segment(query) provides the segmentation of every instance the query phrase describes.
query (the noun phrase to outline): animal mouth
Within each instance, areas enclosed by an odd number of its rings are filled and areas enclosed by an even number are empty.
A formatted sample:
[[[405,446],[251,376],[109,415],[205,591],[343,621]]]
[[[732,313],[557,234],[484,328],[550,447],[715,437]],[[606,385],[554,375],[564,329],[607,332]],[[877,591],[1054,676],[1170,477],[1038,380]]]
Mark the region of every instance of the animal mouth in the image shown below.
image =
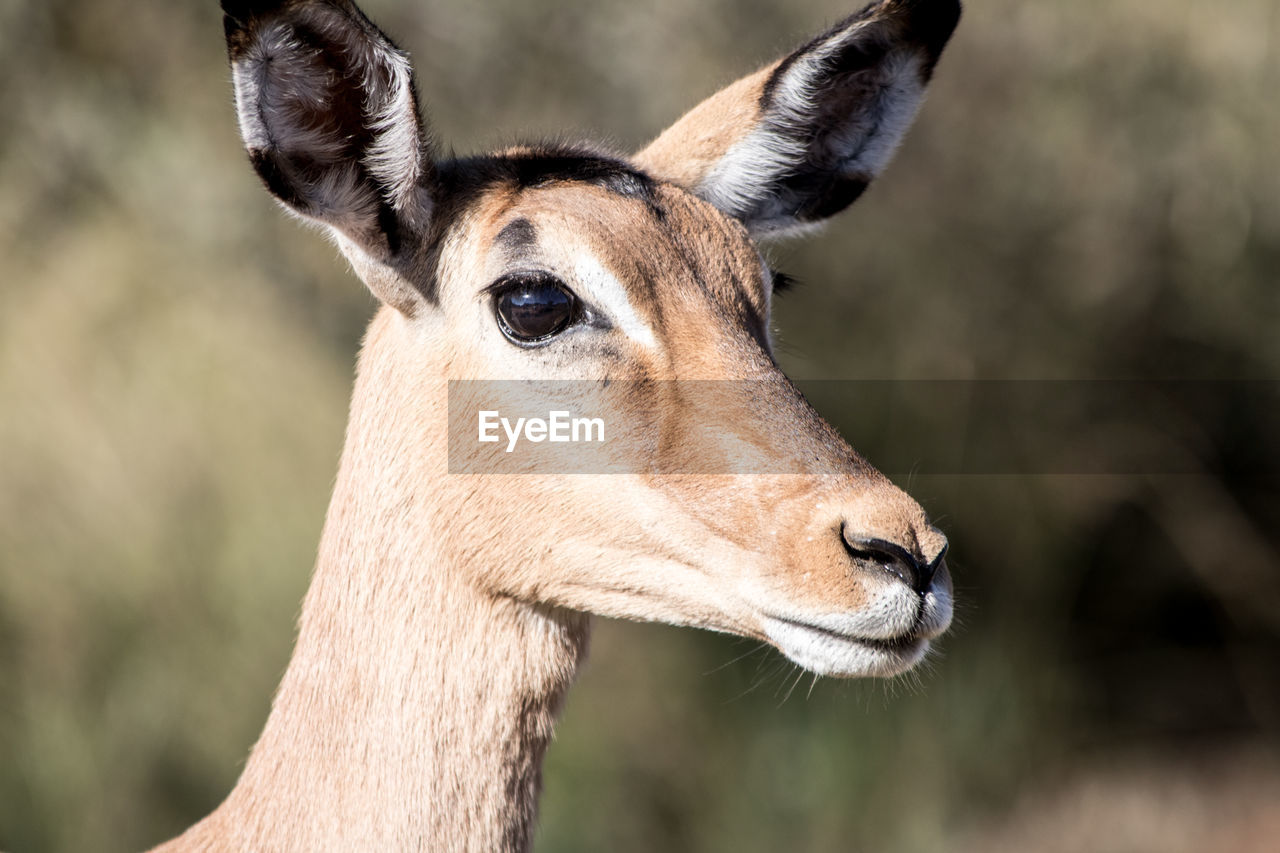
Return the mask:
[[[807,620],[776,616],[763,616],[762,621],[763,632],[769,643],[794,662],[819,675],[842,677],[891,677],[909,670],[923,659],[930,646],[930,634],[914,624],[905,632],[886,637],[866,636],[875,628],[867,625],[867,632],[852,626],[847,630],[832,630],[844,626],[822,626]]]
[[[839,632],[807,622],[786,617],[768,614],[767,619],[829,639],[845,643],[855,643],[886,654],[899,655],[916,651],[920,644],[928,642],[927,638],[920,635],[914,627],[905,633],[890,638],[877,638]]]

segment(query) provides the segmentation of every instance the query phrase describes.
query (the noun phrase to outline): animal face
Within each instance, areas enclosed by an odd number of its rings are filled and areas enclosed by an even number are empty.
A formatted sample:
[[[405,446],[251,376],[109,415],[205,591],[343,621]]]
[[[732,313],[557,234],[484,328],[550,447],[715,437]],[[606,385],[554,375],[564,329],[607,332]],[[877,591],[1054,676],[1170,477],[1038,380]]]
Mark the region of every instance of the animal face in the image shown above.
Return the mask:
[[[461,568],[468,584],[529,603],[710,628],[765,640],[814,672],[843,675],[890,675],[914,665],[951,620],[951,585],[943,560],[946,541],[920,507],[853,451],[786,380],[773,359],[769,334],[773,280],[755,241],[806,230],[850,204],[885,164],[909,123],[960,9],[957,2],[890,0],[869,6],[792,53],[708,99],[632,158],[584,145],[516,148],[477,158],[437,158],[422,127],[409,62],[349,1],[294,0],[286,3],[224,3],[242,135],[256,171],[285,208],[326,228],[383,306],[366,339],[347,449],[369,460],[357,473],[378,483],[389,509],[378,523],[411,526],[422,557]],[[617,431],[610,451],[621,470],[572,474],[528,469],[509,475],[451,468],[451,381],[515,383],[535,399],[553,382],[570,382]],[[473,460],[496,448],[477,446],[462,455]]]

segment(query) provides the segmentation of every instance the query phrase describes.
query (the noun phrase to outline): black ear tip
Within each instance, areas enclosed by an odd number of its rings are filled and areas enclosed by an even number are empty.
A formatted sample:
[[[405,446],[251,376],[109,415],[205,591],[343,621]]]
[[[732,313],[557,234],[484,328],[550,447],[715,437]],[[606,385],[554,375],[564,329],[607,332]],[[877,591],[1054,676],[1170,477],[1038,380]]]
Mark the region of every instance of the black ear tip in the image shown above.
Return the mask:
[[[961,16],[962,6],[960,0],[898,0],[896,4],[903,10],[907,32],[924,46],[932,61],[936,61],[956,27]]]
[[[266,18],[273,17],[285,11],[286,7],[291,5],[291,0],[222,0],[221,7],[224,13],[224,32],[229,52],[233,61],[239,58],[248,47],[258,27],[256,24]],[[292,0],[293,5],[297,5],[296,0]]]

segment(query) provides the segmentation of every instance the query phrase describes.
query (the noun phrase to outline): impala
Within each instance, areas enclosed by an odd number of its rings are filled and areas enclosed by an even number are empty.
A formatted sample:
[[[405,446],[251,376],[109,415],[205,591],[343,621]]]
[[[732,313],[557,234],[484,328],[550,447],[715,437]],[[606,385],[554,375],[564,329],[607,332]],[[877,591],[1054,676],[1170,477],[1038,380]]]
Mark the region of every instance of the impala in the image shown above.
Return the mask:
[[[790,54],[708,98],[631,158],[584,144],[520,146],[476,158],[442,159],[424,132],[408,59],[348,0],[223,1],[241,136],[260,179],[285,208],[324,227],[382,305],[370,325],[359,359],[344,452],[293,654],[266,723],[236,786],[221,806],[164,850],[525,850],[531,842],[544,755],[558,710],[585,654],[591,613],[706,628],[764,641],[818,675],[887,677],[913,667],[951,620],[951,584],[943,560],[947,542],[918,505],[854,452],[780,373],[768,337],[773,280],[755,241],[805,230],[849,206],[884,166],[909,125],[960,11],[957,0],[883,0],[847,18]],[[647,456],[626,472],[592,475],[458,473],[449,467],[450,380],[571,380],[613,390],[613,414],[642,424]],[[720,382],[740,414],[708,443],[705,412],[678,389],[685,380]],[[775,466],[772,474],[681,473],[680,460],[704,452],[747,455]],[[474,414],[465,435],[478,439]]]

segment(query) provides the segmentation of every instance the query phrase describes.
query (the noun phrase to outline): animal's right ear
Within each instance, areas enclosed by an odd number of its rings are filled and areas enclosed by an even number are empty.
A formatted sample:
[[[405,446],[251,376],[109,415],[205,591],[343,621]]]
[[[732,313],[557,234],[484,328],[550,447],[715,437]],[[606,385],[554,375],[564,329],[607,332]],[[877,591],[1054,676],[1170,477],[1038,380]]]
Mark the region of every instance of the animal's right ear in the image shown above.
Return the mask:
[[[287,209],[330,228],[339,245],[376,296],[410,315],[426,300],[401,272],[425,235],[431,211],[434,170],[419,117],[409,61],[349,0],[223,0],[225,33],[233,74],[240,131],[254,168],[268,188]]]
[[[937,61],[960,16],[960,0],[878,0],[771,65],[706,99],[634,157],[638,164],[655,176],[680,184],[744,224],[757,237],[801,232],[846,208],[884,168],[912,121]]]

